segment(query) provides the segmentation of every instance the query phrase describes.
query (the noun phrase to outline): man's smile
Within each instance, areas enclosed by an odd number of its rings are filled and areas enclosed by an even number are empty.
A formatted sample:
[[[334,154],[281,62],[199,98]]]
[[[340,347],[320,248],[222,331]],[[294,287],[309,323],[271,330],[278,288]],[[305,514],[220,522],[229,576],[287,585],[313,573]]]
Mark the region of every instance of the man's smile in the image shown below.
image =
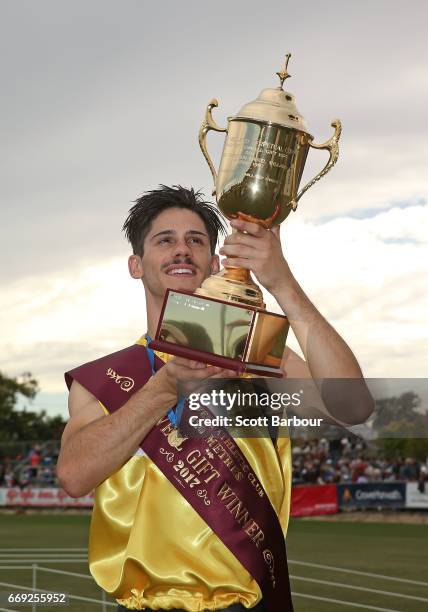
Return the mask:
[[[188,264],[180,263],[170,265],[165,269],[165,273],[170,276],[196,276],[196,270],[195,266]]]

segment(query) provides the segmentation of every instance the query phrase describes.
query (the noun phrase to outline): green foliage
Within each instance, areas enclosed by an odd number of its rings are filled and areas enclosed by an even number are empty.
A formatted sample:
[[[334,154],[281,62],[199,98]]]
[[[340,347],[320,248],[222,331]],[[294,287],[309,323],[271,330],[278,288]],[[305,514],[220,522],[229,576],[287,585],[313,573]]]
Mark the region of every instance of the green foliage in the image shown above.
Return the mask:
[[[412,457],[420,461],[425,461],[428,455],[428,425],[427,416],[420,409],[422,400],[414,392],[407,392],[397,397],[385,398],[376,402],[377,409],[373,425],[380,438],[376,441],[376,445],[385,457],[389,459]]]
[[[406,422],[406,431],[411,423],[417,425],[421,423],[422,414],[418,410],[421,405],[421,400],[418,395],[411,391],[403,394],[397,397],[395,396],[383,399],[376,400],[376,412],[373,427],[377,430],[382,431],[386,428],[390,427],[394,422],[399,421]]]
[[[384,438],[376,441],[376,446],[382,451],[382,455],[387,459],[391,459],[411,457],[423,462],[425,462],[428,455],[428,438]]]
[[[24,440],[40,441],[51,439],[59,439],[64,427],[64,423],[61,417],[48,417],[45,411],[31,411],[26,408],[18,410],[17,405],[20,395],[32,401],[38,392],[38,383],[29,373],[25,373],[19,378],[11,378],[0,372],[0,441],[9,442]]]

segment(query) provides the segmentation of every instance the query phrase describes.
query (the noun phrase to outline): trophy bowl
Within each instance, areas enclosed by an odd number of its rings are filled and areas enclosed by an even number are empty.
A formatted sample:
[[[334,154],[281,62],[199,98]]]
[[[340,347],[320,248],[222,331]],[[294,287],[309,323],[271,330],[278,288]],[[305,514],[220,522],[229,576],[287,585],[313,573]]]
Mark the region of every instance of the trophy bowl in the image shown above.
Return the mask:
[[[283,82],[290,76],[287,70],[290,54],[288,54],[282,71],[277,73],[281,82],[279,88],[265,88],[255,100],[244,105],[236,115],[228,118],[228,125],[225,129],[218,126],[212,116],[212,109],[219,105],[215,98],[209,102],[199,133],[200,146],[210,168],[214,182],[214,194],[220,209],[227,218],[240,217],[270,227],[284,221],[291,211],[297,209],[297,203],[305,192],[332,168],[337,160],[339,151],[338,144],[341,132],[341,122],[337,119],[330,124],[334,127],[334,135],[326,143],[314,144],[304,119],[297,109],[294,96],[283,90]],[[299,187],[308,153],[310,148],[328,150],[329,158],[323,169],[299,191]],[[211,130],[227,133],[218,173],[209,155],[206,144],[206,135]]]
[[[338,158],[341,123],[336,119],[331,123],[335,133],[326,143],[314,144],[304,119],[297,109],[293,95],[283,90],[283,82],[290,76],[287,69],[291,54],[287,54],[283,69],[277,73],[280,79],[280,87],[264,89],[255,100],[243,106],[236,116],[229,117],[227,128],[218,127],[212,116],[212,109],[218,106],[218,100],[212,99],[206,108],[205,117],[199,132],[199,143],[212,174],[217,205],[227,219],[239,218],[259,224],[268,229],[284,221],[297,204],[304,193],[333,167]],[[261,289],[252,279],[249,271],[229,264],[223,271],[206,279],[194,293],[167,291],[155,339],[150,345],[155,349],[252,374],[282,377],[281,361],[289,327],[287,316],[266,312]],[[299,187],[310,148],[328,150],[329,158],[323,169],[299,191]],[[206,137],[210,130],[227,133],[220,163],[218,173],[207,150]]]
[[[228,219],[240,216],[263,224],[268,227],[282,222],[289,214],[296,199],[296,188],[300,182],[309,148],[309,136],[303,132],[282,126],[241,118],[230,118],[228,126],[228,137],[225,143],[216,184],[217,203],[220,209]]]

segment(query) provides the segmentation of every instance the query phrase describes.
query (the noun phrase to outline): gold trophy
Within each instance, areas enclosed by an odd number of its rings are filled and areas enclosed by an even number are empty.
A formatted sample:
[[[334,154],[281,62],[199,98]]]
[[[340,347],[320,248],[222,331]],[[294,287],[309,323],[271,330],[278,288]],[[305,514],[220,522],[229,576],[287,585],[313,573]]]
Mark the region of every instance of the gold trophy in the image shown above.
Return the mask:
[[[199,142],[214,179],[213,194],[221,211],[228,219],[239,218],[259,224],[268,229],[281,223],[297,205],[303,194],[332,168],[338,159],[341,122],[337,119],[333,121],[334,135],[325,143],[315,144],[304,119],[297,109],[294,96],[283,89],[284,82],[290,75],[287,70],[291,54],[287,54],[282,70],[276,73],[281,81],[278,87],[264,89],[256,100],[244,105],[236,116],[228,118],[228,127],[218,127],[212,116],[212,109],[219,105],[215,98],[209,102],[199,133]],[[156,335],[151,345],[158,350],[237,370],[271,376],[282,376],[280,365],[289,326],[287,316],[266,312],[261,289],[254,283],[248,270],[236,267],[227,267],[218,274],[208,278],[194,294],[169,290],[166,295]],[[299,191],[299,187],[309,148],[328,150],[329,158],[323,169]],[[206,148],[206,135],[211,130],[227,133],[218,173]]]

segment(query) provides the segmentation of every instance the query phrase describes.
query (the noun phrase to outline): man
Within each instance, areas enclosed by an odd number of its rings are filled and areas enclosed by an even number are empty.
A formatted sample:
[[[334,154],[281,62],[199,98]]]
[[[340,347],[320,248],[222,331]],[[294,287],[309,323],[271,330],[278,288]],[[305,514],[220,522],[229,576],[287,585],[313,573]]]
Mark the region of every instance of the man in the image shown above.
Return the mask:
[[[72,496],[83,495],[97,488],[90,535],[89,561],[92,574],[98,583],[127,609],[188,611],[219,610],[238,612],[251,608],[259,612],[265,610],[260,587],[252,575],[174,486],[143,449],[161,420],[175,419],[173,409],[178,403],[177,385],[181,381],[197,381],[212,377],[226,377],[234,373],[193,361],[161,355],[166,364],[159,368],[155,364],[145,384],[120,404],[120,408],[108,415],[109,396],[98,395],[86,373],[93,371],[84,366],[69,373],[70,393],[69,403],[70,419],[64,431],[58,465],[58,477],[65,490]],[[129,258],[129,272],[133,278],[142,280],[146,299],[148,337],[154,338],[166,289],[193,291],[211,274],[219,271],[219,260],[215,252],[218,233],[223,228],[216,209],[191,189],[162,186],[138,198],[123,227],[134,251]],[[231,225],[238,231],[226,239],[220,253],[226,256],[225,262],[250,269],[259,281],[276,299],[288,318],[305,356],[306,363],[288,350],[283,364],[288,376],[339,377],[361,378],[361,371],[349,347],[313,306],[294,278],[283,256],[277,230],[268,231],[252,223],[232,219]],[[281,438],[274,445],[270,439],[237,440],[240,453],[256,462],[254,469],[284,533],[288,524],[291,472],[289,439]],[[101,383],[113,395],[123,377],[111,367],[106,370],[111,379]],[[357,405],[353,423],[365,418],[365,405]],[[148,341],[143,337],[138,344],[145,345]]]

